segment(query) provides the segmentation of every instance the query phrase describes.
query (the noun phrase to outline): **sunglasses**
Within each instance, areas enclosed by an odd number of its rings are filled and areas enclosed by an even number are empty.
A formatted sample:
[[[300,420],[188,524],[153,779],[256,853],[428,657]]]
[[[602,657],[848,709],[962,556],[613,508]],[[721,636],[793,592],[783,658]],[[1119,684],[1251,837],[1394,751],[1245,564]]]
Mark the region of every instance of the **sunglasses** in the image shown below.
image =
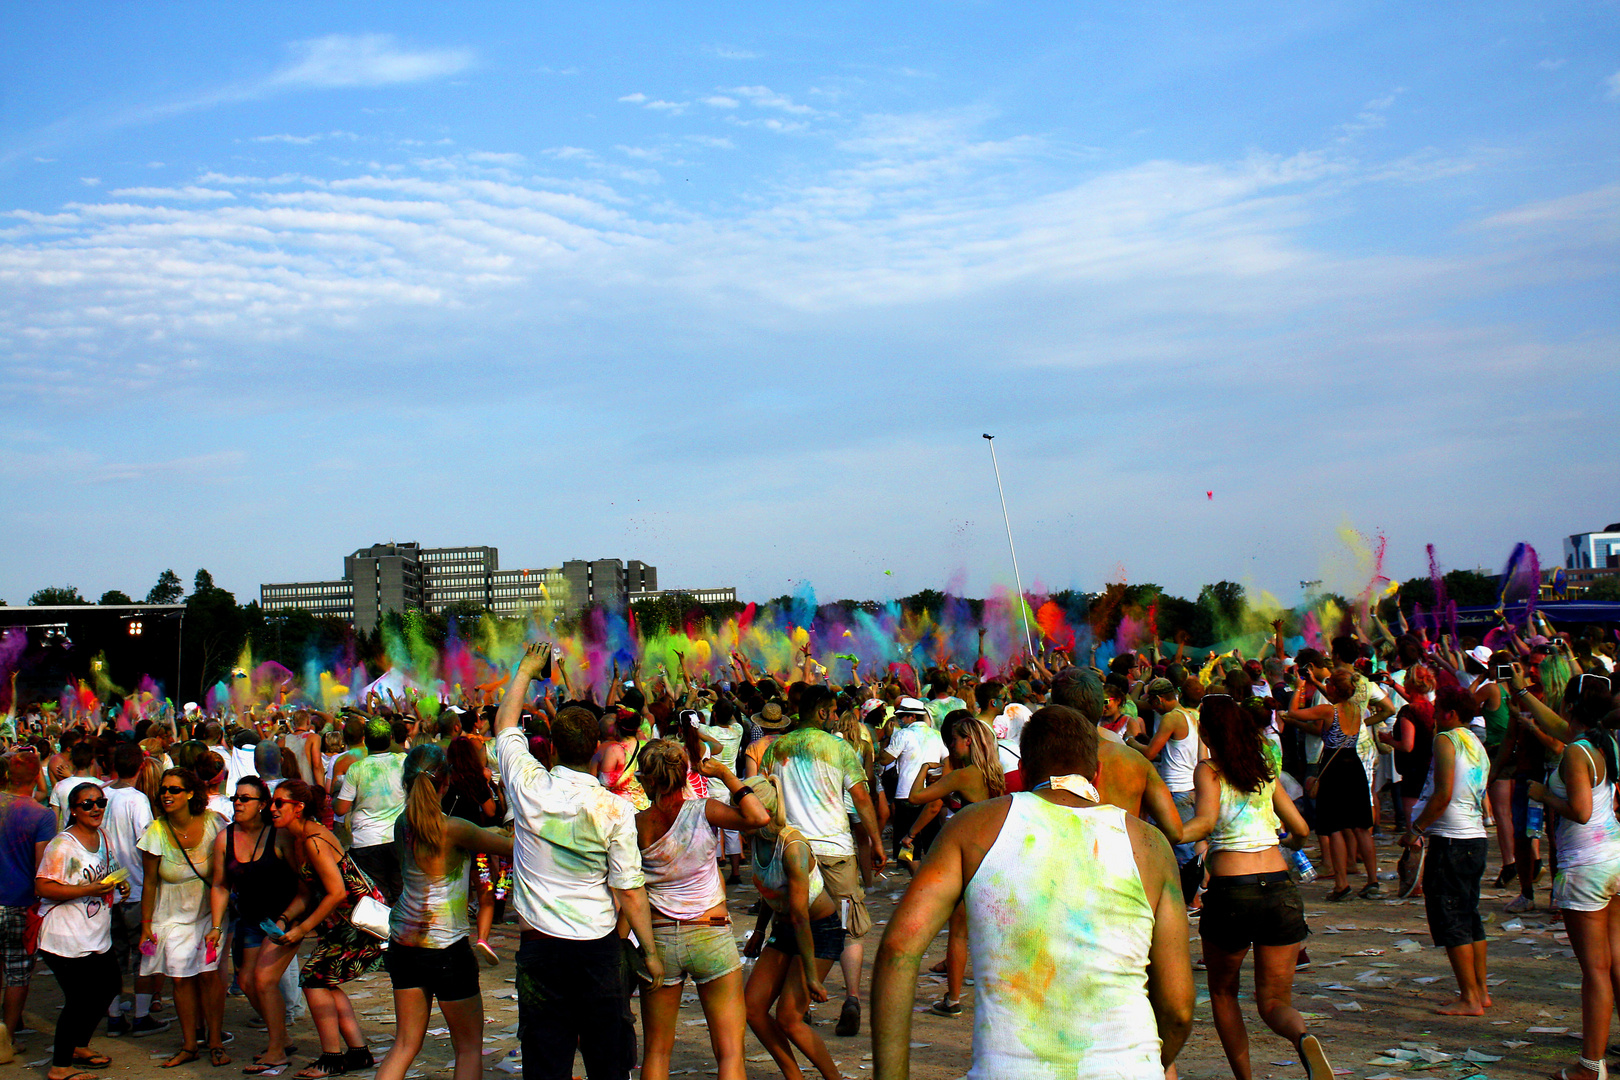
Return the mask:
[[[190,794],[189,790],[181,786],[165,785],[159,789],[162,794],[173,795]]]
[[[230,798],[231,802],[240,804],[250,802],[263,801],[260,797],[247,795],[237,795]]]
[[[105,809],[109,801],[105,798],[98,798],[96,799],[87,799],[75,804],[75,808],[83,810],[100,809]]]
[[[290,806],[302,805],[291,800],[282,799],[272,799],[270,805],[274,808],[284,808]]]

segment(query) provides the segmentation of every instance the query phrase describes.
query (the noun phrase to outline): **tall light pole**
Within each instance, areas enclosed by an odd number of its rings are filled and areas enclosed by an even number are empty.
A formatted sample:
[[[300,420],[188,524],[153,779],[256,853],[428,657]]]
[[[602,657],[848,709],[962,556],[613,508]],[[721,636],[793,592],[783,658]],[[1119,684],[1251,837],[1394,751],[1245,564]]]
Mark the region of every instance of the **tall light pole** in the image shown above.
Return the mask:
[[[1021,615],[1024,627],[1027,652],[1033,657],[1032,639],[1028,617],[1028,606],[1024,597],[1011,528],[994,445],[994,435],[985,434],[981,436],[989,443],[998,489],[1002,505],[1017,589]]]

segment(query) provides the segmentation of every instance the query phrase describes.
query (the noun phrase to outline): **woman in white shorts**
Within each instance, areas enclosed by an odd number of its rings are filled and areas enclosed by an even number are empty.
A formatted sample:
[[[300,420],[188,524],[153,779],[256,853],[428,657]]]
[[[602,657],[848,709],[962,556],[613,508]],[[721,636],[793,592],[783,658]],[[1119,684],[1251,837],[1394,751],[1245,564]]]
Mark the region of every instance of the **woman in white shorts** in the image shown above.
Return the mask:
[[[1560,815],[1556,838],[1559,866],[1553,885],[1554,901],[1563,914],[1570,941],[1582,972],[1582,1051],[1578,1066],[1553,1074],[1565,1080],[1607,1076],[1604,1062],[1615,1001],[1611,973],[1610,937],[1620,928],[1620,824],[1615,815],[1615,777],[1620,767],[1615,735],[1598,725],[1609,710],[1607,700],[1580,700],[1569,713],[1570,734],[1561,763],[1546,785],[1531,783],[1528,796]]]

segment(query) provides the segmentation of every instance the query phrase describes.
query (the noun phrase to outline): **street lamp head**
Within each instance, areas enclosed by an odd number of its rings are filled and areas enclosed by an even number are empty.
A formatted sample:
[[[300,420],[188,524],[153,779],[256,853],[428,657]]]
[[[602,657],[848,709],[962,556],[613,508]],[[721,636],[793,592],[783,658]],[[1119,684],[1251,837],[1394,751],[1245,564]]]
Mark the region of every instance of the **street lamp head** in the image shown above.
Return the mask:
[[[994,436],[989,434],[983,434],[981,437],[987,440],[993,440]]]

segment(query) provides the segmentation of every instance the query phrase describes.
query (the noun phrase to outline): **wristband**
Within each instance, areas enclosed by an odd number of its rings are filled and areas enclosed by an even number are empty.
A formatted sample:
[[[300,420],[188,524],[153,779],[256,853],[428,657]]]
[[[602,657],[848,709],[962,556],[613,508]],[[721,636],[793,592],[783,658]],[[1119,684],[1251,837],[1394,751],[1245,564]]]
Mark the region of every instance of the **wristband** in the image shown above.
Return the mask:
[[[735,807],[739,805],[741,798],[750,795],[755,795],[757,798],[757,793],[753,791],[752,787],[747,785],[741,785],[738,790],[732,793],[730,798],[731,804]]]

